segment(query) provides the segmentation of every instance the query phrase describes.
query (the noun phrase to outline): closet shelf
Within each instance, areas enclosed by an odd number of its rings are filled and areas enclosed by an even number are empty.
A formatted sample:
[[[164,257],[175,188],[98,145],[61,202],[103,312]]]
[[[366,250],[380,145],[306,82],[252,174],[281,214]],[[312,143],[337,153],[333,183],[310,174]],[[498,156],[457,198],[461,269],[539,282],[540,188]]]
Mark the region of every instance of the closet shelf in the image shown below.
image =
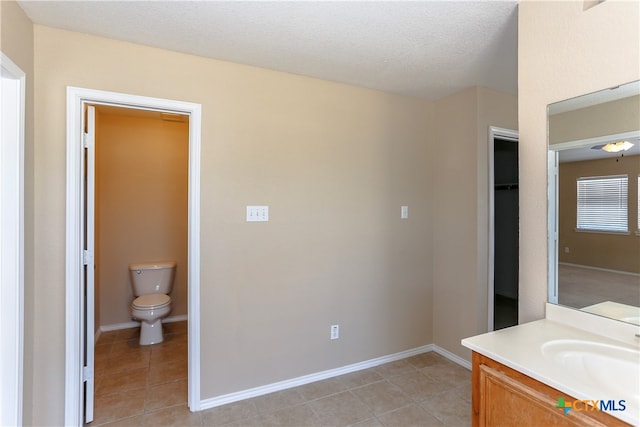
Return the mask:
[[[503,184],[495,184],[494,190],[507,190],[518,189],[518,183],[507,183]]]

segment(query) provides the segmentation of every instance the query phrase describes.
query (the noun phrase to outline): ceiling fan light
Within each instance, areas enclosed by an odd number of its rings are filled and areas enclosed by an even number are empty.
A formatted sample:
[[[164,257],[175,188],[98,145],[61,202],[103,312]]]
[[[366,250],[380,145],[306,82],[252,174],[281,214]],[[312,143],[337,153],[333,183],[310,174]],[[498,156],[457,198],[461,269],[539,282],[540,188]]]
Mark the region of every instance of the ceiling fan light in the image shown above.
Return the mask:
[[[609,143],[603,146],[602,149],[603,150],[611,153],[615,153],[628,150],[634,146],[634,144],[629,142],[630,141],[619,141],[617,142]]]

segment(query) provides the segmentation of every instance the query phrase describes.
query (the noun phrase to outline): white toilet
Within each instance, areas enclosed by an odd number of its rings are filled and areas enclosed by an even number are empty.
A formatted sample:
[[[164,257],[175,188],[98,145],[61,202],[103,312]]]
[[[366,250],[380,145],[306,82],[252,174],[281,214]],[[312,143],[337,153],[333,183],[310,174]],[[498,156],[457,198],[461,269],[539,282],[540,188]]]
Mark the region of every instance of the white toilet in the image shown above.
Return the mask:
[[[129,265],[131,284],[135,298],[131,305],[132,318],[141,321],[140,340],[140,345],[149,345],[163,342],[162,323],[162,318],[166,317],[171,311],[171,299],[169,295],[173,287],[176,265],[175,261],[164,261],[166,262],[138,263]]]

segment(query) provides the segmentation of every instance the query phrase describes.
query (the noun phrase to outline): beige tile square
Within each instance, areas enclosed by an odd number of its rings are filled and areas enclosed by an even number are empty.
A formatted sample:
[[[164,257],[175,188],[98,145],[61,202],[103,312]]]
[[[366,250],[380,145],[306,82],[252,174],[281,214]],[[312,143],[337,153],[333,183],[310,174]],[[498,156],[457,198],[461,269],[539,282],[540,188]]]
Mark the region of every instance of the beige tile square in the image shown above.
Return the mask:
[[[361,401],[349,391],[346,391],[309,402],[310,406],[320,419],[321,426],[347,426],[362,421],[371,417],[371,412],[368,406]]]
[[[399,387],[385,380],[350,390],[355,395],[370,408],[376,415],[396,409],[407,405],[413,402]]]
[[[297,388],[280,391],[257,397],[252,400],[256,406],[260,414],[267,414],[281,409],[288,408],[299,405],[305,402],[305,399]]]
[[[97,425],[143,414],[144,408],[144,389],[138,389],[125,391],[105,396],[96,395],[94,403],[94,420],[92,424]]]
[[[471,372],[468,370],[451,362],[450,363],[426,367],[420,370],[421,373],[434,380],[440,383],[443,391],[460,386],[465,385],[471,386]]]
[[[420,404],[426,411],[446,425],[470,425],[471,404],[467,401],[461,400],[455,389],[441,393],[432,395]],[[468,423],[463,422],[466,419]]]
[[[103,370],[108,366],[109,354],[111,350],[111,343],[106,344],[96,345],[94,349],[94,370],[96,373],[96,375]]]
[[[94,350],[94,357],[95,359],[102,358],[108,358],[111,350],[112,343],[108,343],[100,344],[95,345]]]
[[[417,402],[427,399],[430,395],[441,392],[443,391],[442,384],[435,380],[422,374],[419,370],[413,373],[396,377],[392,377],[389,381],[400,388],[404,393]]]
[[[409,363],[415,367],[415,368],[420,369],[430,366],[434,366],[452,363],[442,356],[432,351],[428,352],[413,356],[405,360]]]
[[[164,342],[154,346],[150,349],[151,355],[150,361],[152,365],[180,360],[187,360],[188,354],[188,344],[185,340],[184,342]]]
[[[177,381],[150,386],[146,390],[145,411],[149,412],[149,411],[165,407],[173,406],[187,403],[188,389],[188,381],[186,380]]]
[[[131,339],[124,341],[115,341],[112,345],[111,351],[110,353],[110,357],[117,357],[125,353],[135,351],[139,351],[142,349],[149,349],[149,346],[140,346],[139,339]]]
[[[149,427],[172,426],[203,426],[200,413],[191,412],[186,405],[179,405],[151,412],[144,415],[144,425]]]
[[[382,377],[387,378],[409,374],[414,372],[417,370],[405,359],[400,360],[381,365],[375,368],[376,370]]]
[[[458,397],[459,398],[468,402],[471,402],[472,398],[472,389],[471,385],[464,385],[457,387],[454,389]]]
[[[307,384],[297,388],[304,398],[308,400],[312,400],[316,399],[344,391],[347,389],[343,382],[336,378],[327,379]]]
[[[152,364],[149,370],[148,383],[149,385],[153,385],[187,379],[188,377],[188,364],[187,360],[178,360],[160,364]]]
[[[440,421],[429,414],[423,409],[414,404],[412,404],[381,415],[377,418],[387,427],[439,427],[444,425]]]
[[[338,378],[344,383],[347,388],[352,388],[359,387],[376,382],[380,381],[384,379],[377,371],[376,368],[371,368],[343,375]]]
[[[287,408],[272,412],[261,417],[264,426],[320,426],[320,420],[308,404],[303,404],[288,408]]]
[[[107,360],[100,364],[100,369],[96,368],[96,375],[112,375],[124,371],[130,371],[140,369],[148,369],[150,364],[150,351],[146,349],[140,349],[137,351],[126,352],[114,357],[109,357]]]
[[[258,412],[254,403],[249,400],[245,400],[209,409],[201,412],[202,420],[204,426],[221,426],[252,418],[258,416]]]
[[[103,375],[97,378],[97,382],[95,390],[97,396],[105,396],[116,393],[120,393],[135,389],[146,389],[148,368],[142,368],[128,371],[121,371],[116,373]]]

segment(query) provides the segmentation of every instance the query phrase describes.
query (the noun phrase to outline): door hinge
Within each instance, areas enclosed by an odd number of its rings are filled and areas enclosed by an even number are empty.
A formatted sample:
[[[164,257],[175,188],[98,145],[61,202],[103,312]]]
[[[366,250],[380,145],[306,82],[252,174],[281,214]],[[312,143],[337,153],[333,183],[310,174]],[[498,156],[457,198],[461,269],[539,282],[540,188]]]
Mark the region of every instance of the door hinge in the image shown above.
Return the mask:
[[[88,250],[83,250],[83,263],[84,265],[88,265],[93,264],[94,260],[94,256],[92,251]]]
[[[93,143],[93,139],[91,134],[87,133],[83,133],[83,137],[82,138],[83,142],[83,146],[84,148],[88,148],[92,147]]]
[[[82,372],[82,377],[83,382],[85,382],[93,379],[93,369],[91,369],[87,366],[84,366]]]

